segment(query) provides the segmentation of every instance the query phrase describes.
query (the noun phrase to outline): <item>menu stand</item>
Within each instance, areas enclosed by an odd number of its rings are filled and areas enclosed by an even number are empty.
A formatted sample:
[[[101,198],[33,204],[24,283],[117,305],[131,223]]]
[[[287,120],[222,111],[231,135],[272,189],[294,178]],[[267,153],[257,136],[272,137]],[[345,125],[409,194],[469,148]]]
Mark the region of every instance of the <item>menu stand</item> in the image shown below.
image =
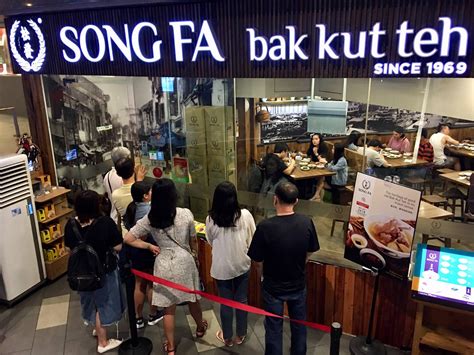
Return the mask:
[[[351,355],[386,355],[386,349],[383,343],[379,341],[372,338],[373,326],[375,313],[375,309],[378,291],[379,281],[380,274],[378,269],[369,269],[372,275],[375,276],[375,282],[373,291],[370,315],[368,329],[368,336],[359,336],[351,340],[349,348]]]

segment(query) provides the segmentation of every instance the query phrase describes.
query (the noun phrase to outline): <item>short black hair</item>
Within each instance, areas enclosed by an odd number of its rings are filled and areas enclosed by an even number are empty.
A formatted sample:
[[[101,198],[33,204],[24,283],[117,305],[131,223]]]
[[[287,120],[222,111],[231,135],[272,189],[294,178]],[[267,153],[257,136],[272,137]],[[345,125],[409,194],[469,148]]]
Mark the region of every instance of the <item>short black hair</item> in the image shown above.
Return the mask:
[[[297,201],[299,193],[298,188],[293,183],[289,182],[282,182],[277,185],[275,192],[276,197],[277,196],[279,200],[285,204],[295,204]]]
[[[117,175],[121,177],[123,179],[127,179],[131,178],[134,174],[134,163],[132,159],[130,158],[122,158],[117,162],[115,166],[117,173]]]
[[[422,128],[421,132],[421,136],[425,138],[428,138],[428,129],[426,128]]]
[[[382,143],[377,139],[373,139],[369,141],[368,144],[369,147],[382,147]]]
[[[446,127],[451,128],[451,124],[446,122],[447,123],[440,123],[438,126],[438,132],[441,132],[444,127]]]
[[[75,211],[80,223],[86,223],[101,216],[102,214],[100,208],[100,197],[98,193],[92,190],[79,191],[75,198],[74,205]]]
[[[393,130],[395,132],[401,135],[404,135],[405,131],[404,128],[400,126],[396,126]]]
[[[280,153],[285,151],[289,151],[289,147],[286,143],[280,142],[279,142],[275,144],[274,153]]]

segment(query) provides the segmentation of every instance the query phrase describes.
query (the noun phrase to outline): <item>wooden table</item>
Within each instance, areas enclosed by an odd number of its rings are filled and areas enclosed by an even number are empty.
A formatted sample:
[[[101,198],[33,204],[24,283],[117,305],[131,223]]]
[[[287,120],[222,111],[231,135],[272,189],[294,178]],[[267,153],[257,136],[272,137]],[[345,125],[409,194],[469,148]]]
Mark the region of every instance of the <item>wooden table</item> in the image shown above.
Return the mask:
[[[392,168],[406,168],[418,166],[427,165],[428,163],[427,161],[418,158],[416,162],[414,164],[412,161],[412,157],[403,157],[394,159],[390,159],[385,157],[385,160],[390,164]],[[408,162],[404,160],[409,160],[407,159],[411,160]]]
[[[418,218],[439,219],[448,219],[453,217],[453,213],[428,203],[424,201],[421,201]],[[426,243],[430,240],[438,240],[443,243],[444,243],[446,247],[451,247],[451,239],[447,238],[431,237],[427,234],[422,234],[422,243]]]
[[[447,146],[446,148],[452,153],[455,155],[470,158],[474,158],[474,151],[466,149],[461,147],[455,146]]]
[[[445,174],[441,174],[440,177],[441,178],[451,183],[459,185],[463,187],[468,188],[470,187],[470,180],[468,179],[460,179],[460,172],[454,172]],[[474,173],[473,171],[469,170],[467,171],[462,171],[465,172],[469,172]]]
[[[419,218],[438,219],[447,219],[452,217],[453,213],[449,211],[443,209],[439,207],[433,205],[422,200],[420,205],[419,212]]]
[[[296,166],[295,170],[293,172],[290,176],[296,181],[301,180],[311,179],[315,179],[323,177],[335,175],[336,173],[331,171],[326,168],[321,169],[315,168],[317,169],[311,169],[306,171],[302,171],[299,166]]]

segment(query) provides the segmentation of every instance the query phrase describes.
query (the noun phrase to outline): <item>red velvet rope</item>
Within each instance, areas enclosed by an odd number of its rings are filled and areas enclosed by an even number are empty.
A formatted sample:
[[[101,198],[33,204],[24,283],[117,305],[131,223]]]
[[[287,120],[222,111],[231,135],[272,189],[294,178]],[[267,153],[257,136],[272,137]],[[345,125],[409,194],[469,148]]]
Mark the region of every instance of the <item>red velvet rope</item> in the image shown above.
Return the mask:
[[[225,305],[232,308],[264,316],[269,316],[286,320],[328,333],[330,332],[330,327],[328,326],[306,321],[290,319],[289,317],[277,315],[255,307],[228,299],[210,294],[197,290],[193,290],[179,284],[133,269],[132,270],[133,274],[142,278],[186,293],[198,295],[217,303]]]

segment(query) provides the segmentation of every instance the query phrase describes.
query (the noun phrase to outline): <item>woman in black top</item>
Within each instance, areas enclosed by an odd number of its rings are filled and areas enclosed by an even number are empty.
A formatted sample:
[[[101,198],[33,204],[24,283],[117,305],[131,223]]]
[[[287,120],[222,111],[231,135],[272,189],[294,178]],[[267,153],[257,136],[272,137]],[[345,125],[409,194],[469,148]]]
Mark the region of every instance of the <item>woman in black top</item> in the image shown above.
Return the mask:
[[[102,216],[100,208],[100,196],[94,191],[87,190],[79,192],[75,200],[75,210],[77,217],[69,220],[65,228],[65,246],[72,250],[80,243],[74,232],[73,224],[77,224],[77,228],[81,236],[96,252],[100,261],[105,265],[107,252],[112,249],[117,252],[121,250],[122,244],[122,237],[114,221],[108,216]],[[80,292],[82,316],[87,323],[95,326],[98,342],[97,352],[103,353],[119,346],[122,341],[115,339],[108,339],[105,327],[119,322],[125,308],[125,304],[121,290],[118,269],[116,268],[105,275],[104,287],[94,291]]]
[[[310,145],[307,152],[307,156],[311,158],[311,160],[316,162],[327,163],[327,160],[329,151],[327,146],[321,134],[320,133],[316,133],[311,136],[311,140]]]

